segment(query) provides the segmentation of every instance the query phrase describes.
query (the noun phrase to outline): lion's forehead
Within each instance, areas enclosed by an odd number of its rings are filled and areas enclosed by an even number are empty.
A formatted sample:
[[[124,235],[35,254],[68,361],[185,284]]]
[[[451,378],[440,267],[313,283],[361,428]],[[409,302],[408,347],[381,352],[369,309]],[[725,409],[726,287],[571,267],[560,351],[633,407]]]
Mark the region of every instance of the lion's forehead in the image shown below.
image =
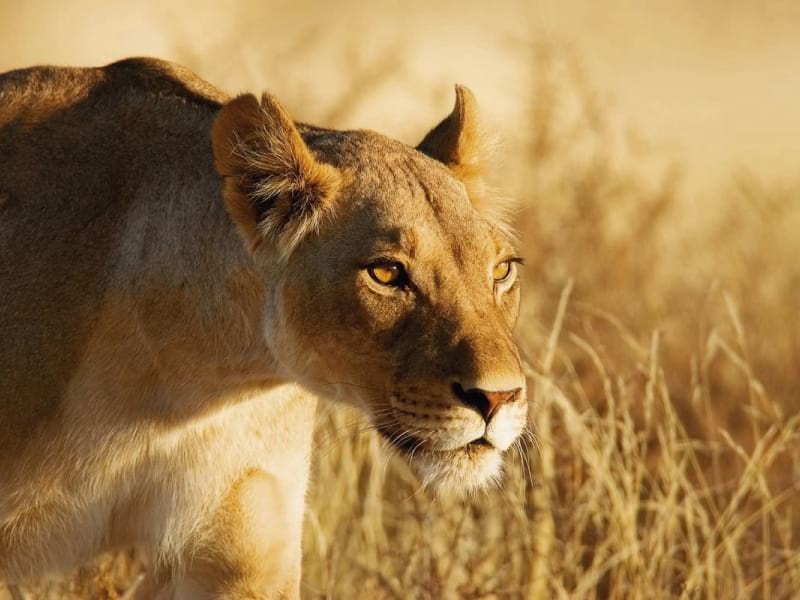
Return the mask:
[[[371,131],[340,131],[314,130],[304,132],[304,137],[317,156],[346,173],[346,181],[338,201],[347,206],[339,213],[343,218],[359,224],[354,235],[340,241],[359,254],[390,255],[396,250],[429,265],[435,264],[439,275],[458,271],[463,276],[469,271],[482,278],[486,262],[508,245],[503,235],[472,206],[464,185],[448,167],[405,144]],[[355,230],[348,227],[348,234]]]
[[[316,130],[304,136],[310,147],[318,158],[344,171],[351,186],[363,194],[370,193],[374,196],[382,195],[420,198],[434,204],[453,197],[460,197],[466,201],[464,186],[446,166],[403,143],[369,130],[340,131]]]

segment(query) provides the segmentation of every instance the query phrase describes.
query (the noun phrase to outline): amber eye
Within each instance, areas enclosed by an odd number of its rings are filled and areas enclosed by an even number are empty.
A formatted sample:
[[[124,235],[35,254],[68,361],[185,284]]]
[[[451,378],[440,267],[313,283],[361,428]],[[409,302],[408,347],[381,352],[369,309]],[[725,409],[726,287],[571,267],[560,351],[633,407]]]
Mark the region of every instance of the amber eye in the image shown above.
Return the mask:
[[[493,275],[494,281],[498,283],[503,281],[507,279],[510,274],[512,269],[510,260],[506,260],[499,263],[494,267],[493,271]]]
[[[368,273],[374,281],[383,285],[396,286],[402,286],[406,281],[406,275],[403,266],[399,263],[386,262],[373,265],[368,268]]]

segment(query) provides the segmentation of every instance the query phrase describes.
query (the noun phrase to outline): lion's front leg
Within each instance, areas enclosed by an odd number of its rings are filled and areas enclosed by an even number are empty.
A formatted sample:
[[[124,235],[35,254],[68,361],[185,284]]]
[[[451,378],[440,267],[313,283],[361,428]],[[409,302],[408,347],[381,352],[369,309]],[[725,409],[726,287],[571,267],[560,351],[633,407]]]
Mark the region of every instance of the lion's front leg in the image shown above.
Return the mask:
[[[203,598],[246,599],[288,599],[299,598],[302,512],[293,508],[284,485],[276,478],[261,471],[252,471],[233,485],[210,521],[187,548],[181,576],[175,578],[159,597],[178,600]]]

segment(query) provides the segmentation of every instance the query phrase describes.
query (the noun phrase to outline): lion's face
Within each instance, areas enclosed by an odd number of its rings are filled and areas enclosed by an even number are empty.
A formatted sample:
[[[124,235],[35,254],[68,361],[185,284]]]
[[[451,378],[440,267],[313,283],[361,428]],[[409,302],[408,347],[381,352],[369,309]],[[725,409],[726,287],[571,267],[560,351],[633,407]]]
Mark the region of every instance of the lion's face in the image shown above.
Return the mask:
[[[458,171],[425,154],[374,133],[307,130],[304,137],[314,159],[336,171],[335,198],[312,230],[298,238],[291,234],[292,249],[277,261],[273,251],[261,262],[270,292],[264,332],[277,360],[291,376],[322,395],[333,395],[364,408],[378,430],[407,458],[427,485],[463,492],[485,484],[500,473],[502,455],[519,437],[528,421],[525,381],[511,332],[519,310],[518,258],[504,227],[483,217],[471,202],[463,179],[456,177]]]

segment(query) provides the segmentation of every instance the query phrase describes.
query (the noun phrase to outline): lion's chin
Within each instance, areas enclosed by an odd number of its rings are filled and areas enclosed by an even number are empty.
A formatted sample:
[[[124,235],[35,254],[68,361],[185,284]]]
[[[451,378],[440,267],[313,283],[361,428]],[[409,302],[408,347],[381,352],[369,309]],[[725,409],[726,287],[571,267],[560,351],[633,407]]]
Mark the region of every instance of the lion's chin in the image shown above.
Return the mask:
[[[470,445],[454,450],[421,452],[414,455],[411,461],[411,467],[420,479],[424,488],[432,490],[436,495],[463,497],[484,489],[498,482],[502,474],[502,452],[488,445]]]

